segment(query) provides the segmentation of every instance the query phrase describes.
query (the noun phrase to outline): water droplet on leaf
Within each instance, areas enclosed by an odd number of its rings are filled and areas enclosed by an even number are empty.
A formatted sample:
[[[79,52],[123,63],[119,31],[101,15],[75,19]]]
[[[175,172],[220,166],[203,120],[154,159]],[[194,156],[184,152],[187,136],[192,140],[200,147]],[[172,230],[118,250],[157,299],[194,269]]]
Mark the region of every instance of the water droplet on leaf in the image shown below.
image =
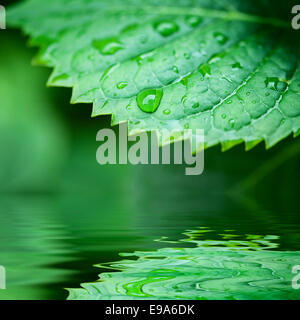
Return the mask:
[[[137,102],[138,106],[142,111],[150,113],[155,112],[158,107],[160,103],[163,94],[163,90],[161,89],[147,89],[140,92],[137,97]]]
[[[121,43],[115,38],[106,38],[108,39],[95,40],[93,41],[93,45],[96,49],[100,50],[101,54],[106,55],[111,55],[122,49],[123,49],[123,47]]]
[[[265,83],[266,87],[272,90],[276,91],[283,92],[285,91],[287,87],[287,83],[283,81],[276,77],[268,77],[265,81]]]
[[[244,104],[244,100],[237,94],[236,95],[237,98],[241,104]]]
[[[182,97],[181,102],[184,104],[186,102],[187,98],[186,94],[185,96]]]
[[[228,37],[224,34],[220,32],[214,32],[213,35],[215,39],[216,39],[219,44],[223,45],[228,41]]]
[[[233,128],[235,124],[235,120],[234,119],[230,119],[229,122],[231,128]]]
[[[190,58],[190,54],[186,53],[184,53],[184,56],[186,60],[189,60]]]
[[[184,85],[185,86],[187,86],[188,82],[188,78],[186,77],[185,77],[181,79],[180,83]]]
[[[203,20],[203,18],[198,16],[189,16],[187,17],[186,18],[186,22],[189,26],[194,27],[198,26]]]
[[[238,62],[232,65],[232,69],[237,70],[238,69],[242,69],[242,67],[240,63]]]
[[[166,109],[162,112],[166,115],[169,115],[171,113],[170,109]]]
[[[119,89],[123,89],[124,88],[129,84],[126,82],[120,82],[117,84],[117,88]]]
[[[173,66],[172,69],[174,72],[178,74],[179,72],[179,71],[177,67],[178,66]]]
[[[198,70],[204,78],[210,75],[211,75],[211,70],[209,65],[208,64],[204,64],[200,66]]]
[[[154,28],[158,33],[164,37],[166,37],[170,36],[179,30],[179,26],[175,23],[171,21],[167,21],[163,22],[159,22],[154,24]]]
[[[137,64],[141,66],[144,63],[152,62],[154,61],[153,54],[152,52],[148,52],[150,53],[143,54],[139,56],[138,55],[135,59],[137,63]]]

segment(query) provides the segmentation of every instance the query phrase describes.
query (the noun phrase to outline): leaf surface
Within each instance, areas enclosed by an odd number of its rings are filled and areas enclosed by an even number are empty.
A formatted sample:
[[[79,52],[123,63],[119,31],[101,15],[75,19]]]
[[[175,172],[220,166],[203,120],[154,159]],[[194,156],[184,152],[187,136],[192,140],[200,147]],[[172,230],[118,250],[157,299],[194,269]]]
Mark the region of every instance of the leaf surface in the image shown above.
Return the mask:
[[[8,13],[8,22],[12,25],[22,27],[31,38],[31,44],[40,46],[40,52],[34,61],[54,68],[48,85],[73,87],[72,103],[93,103],[93,116],[112,114],[112,125],[127,121],[130,135],[141,131],[164,130],[204,129],[206,147],[221,143],[224,150],[244,141],[248,150],[264,139],[269,148],[293,132],[296,137],[300,128],[300,73],[298,52],[299,32],[291,32],[290,22],[284,20],[284,14],[289,14],[292,8],[279,2],[267,1],[188,0],[164,1],[163,6],[160,1],[115,0],[105,1],[87,0],[54,0],[49,3],[39,0],[29,0],[11,9]]]

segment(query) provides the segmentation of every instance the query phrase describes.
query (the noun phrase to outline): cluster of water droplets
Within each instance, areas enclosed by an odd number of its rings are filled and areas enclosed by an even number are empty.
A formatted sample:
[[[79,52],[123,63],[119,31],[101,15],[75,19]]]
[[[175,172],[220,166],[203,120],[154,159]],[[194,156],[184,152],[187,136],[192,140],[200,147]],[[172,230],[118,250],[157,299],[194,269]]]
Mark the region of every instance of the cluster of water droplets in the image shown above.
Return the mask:
[[[145,112],[150,113],[155,112],[160,104],[163,93],[163,89],[157,88],[149,88],[141,91],[137,96],[137,104],[140,109]],[[121,50],[126,48],[126,44],[117,37],[109,37],[109,38],[94,40],[92,43],[93,47],[100,51],[101,54],[105,56],[113,55]],[[165,38],[170,37],[175,34],[180,30],[180,26],[176,22],[169,20],[161,20],[153,23],[153,29],[161,36]],[[191,16],[193,15],[185,17],[185,23],[190,27],[194,28],[201,24],[204,18],[197,16]],[[117,89],[121,90],[127,87],[128,83],[127,81],[121,81],[116,84]],[[129,26],[125,28],[121,31],[121,34],[128,31],[134,30],[137,26]],[[146,43],[148,39],[147,35],[143,35],[139,39],[142,44]],[[179,69],[175,64],[172,68],[174,73],[179,74]],[[190,55],[185,52],[184,57],[186,60],[190,59]],[[171,113],[170,109],[167,109],[162,112],[167,115]],[[140,63],[139,59],[143,61],[143,57],[141,56],[137,58],[137,63]],[[145,57],[148,55],[144,54],[145,58],[152,60],[151,57]],[[174,52],[175,55],[175,49]]]
[[[136,100],[138,106],[143,112],[152,113],[157,110],[161,102],[164,92],[162,88],[146,88],[138,93]],[[109,37],[111,38],[102,39],[93,41],[93,46],[99,50],[102,55],[112,55],[125,48],[127,46],[116,37]],[[153,22],[153,29],[161,36],[165,38],[169,37],[177,33],[180,29],[179,25],[175,22],[170,20],[165,20]],[[283,92],[287,89],[288,84],[287,80],[274,77],[268,77],[265,81],[266,88],[274,91]],[[201,80],[203,80],[211,75],[211,70],[210,63],[214,62],[214,59],[220,59],[221,55],[216,54],[206,63],[201,65],[198,70],[202,77]],[[227,35],[221,32],[217,31],[211,35],[220,46],[225,45],[229,39]],[[203,19],[197,16],[187,16],[185,19],[186,24],[192,27],[196,27],[201,23]],[[121,81],[116,84],[117,90],[122,90],[128,86],[128,81]],[[145,54],[137,58],[138,65],[144,59],[151,61],[151,53]],[[233,71],[241,70],[243,67],[240,62],[237,62],[231,65]],[[176,74],[180,73],[178,66],[174,65],[170,69]],[[234,128],[235,120],[231,118],[228,120],[231,128]],[[196,102],[192,106],[193,110],[200,107],[200,102]],[[163,114],[168,115],[171,113],[170,108],[163,110]],[[191,57],[189,53],[184,53],[184,57],[187,61]],[[129,30],[134,30],[137,26],[129,26],[124,32]],[[143,43],[147,41],[147,37],[146,35],[139,40]],[[222,119],[227,119],[227,114],[222,114]],[[187,99],[186,95],[182,97],[182,103]],[[267,96],[271,95],[268,89],[265,94]],[[231,104],[233,100],[227,100],[226,103]],[[253,104],[257,104],[257,100],[253,100]],[[243,99],[239,98],[240,102],[243,103]],[[182,83],[185,85],[183,77]],[[250,92],[246,94],[250,96]],[[176,54],[175,49],[173,54]]]
[[[220,32],[213,32],[213,36],[219,45],[225,45],[229,39],[226,35]],[[198,70],[203,77],[203,79],[211,74],[210,65],[208,64],[201,65]],[[195,17],[191,16],[186,19],[191,26],[196,26],[203,20],[199,17]],[[138,106],[141,110],[146,112],[150,112],[149,110],[148,103],[144,103],[142,99],[137,99]],[[158,107],[161,100],[162,91],[158,91],[160,98],[154,99],[152,97],[153,105],[152,112],[156,111]],[[152,90],[143,90],[138,96],[138,97],[142,94],[143,97],[145,97],[147,92],[151,95],[153,94]],[[179,74],[179,69],[175,64],[172,68],[174,73]],[[199,102],[195,102],[191,108],[195,109],[199,108],[200,104]],[[184,53],[184,58],[188,61],[192,56],[188,53]],[[171,113],[171,109],[165,109],[162,114],[168,115]],[[186,86],[187,84],[187,79],[183,78],[180,82]],[[176,28],[169,25],[169,30],[175,30]],[[184,100],[188,97],[184,96],[182,98],[182,103],[184,103]],[[239,64],[234,67],[239,67]],[[148,101],[148,99],[145,100]]]

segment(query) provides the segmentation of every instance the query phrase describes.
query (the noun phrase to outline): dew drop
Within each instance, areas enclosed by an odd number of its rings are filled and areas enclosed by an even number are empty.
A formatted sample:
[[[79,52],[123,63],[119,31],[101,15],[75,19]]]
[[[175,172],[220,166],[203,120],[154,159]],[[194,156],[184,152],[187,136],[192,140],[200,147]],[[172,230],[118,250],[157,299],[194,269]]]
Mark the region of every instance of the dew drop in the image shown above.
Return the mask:
[[[159,22],[154,24],[154,28],[161,36],[166,37],[170,36],[176,32],[179,31],[179,26],[175,23],[171,21],[166,21],[162,22]]]
[[[128,84],[127,82],[120,82],[115,86],[119,89],[122,89],[126,87]]]
[[[178,74],[179,72],[179,71],[177,67],[178,66],[173,66],[172,69],[174,72]]]
[[[186,20],[185,20],[188,25],[192,27],[195,27],[199,25],[203,20],[203,18],[198,16],[190,16],[186,17]]]
[[[225,114],[223,114],[221,115],[222,119],[226,119],[227,115]]]
[[[220,32],[214,32],[213,35],[215,39],[216,39],[219,44],[223,45],[227,43],[228,39],[228,37],[224,34]]]
[[[239,100],[240,104],[244,104],[244,100],[238,95],[236,95],[237,99]]]
[[[186,87],[188,83],[188,79],[189,78],[185,77],[181,79],[180,83]]]
[[[208,62],[210,64],[214,63],[222,59],[226,54],[224,53],[215,53],[217,54],[213,54],[210,58]]]
[[[276,91],[283,92],[285,91],[287,87],[287,83],[283,81],[276,77],[268,77],[265,81],[265,83],[266,87],[272,90]]]
[[[232,64],[232,69],[237,70],[238,69],[242,69],[242,67],[240,63],[238,62],[234,64]]]
[[[189,60],[190,58],[190,54],[186,53],[184,53],[184,56],[186,60]]]
[[[169,115],[171,113],[170,109],[166,109],[162,112],[166,115]]]
[[[100,50],[101,54],[106,55],[111,55],[122,49],[123,49],[123,47],[121,43],[115,38],[106,38],[108,39],[94,40],[92,44],[96,49]]]
[[[163,94],[163,90],[161,89],[147,89],[140,92],[137,97],[137,104],[140,109],[145,112],[152,113],[157,109],[160,103]]]
[[[154,61],[153,54],[152,52],[148,52],[150,53],[143,54],[139,56],[136,57],[135,60],[140,67],[143,63],[148,62],[146,63],[151,62],[153,62]]]
[[[230,119],[229,122],[231,128],[233,128],[235,124],[235,120],[234,119]]]
[[[208,64],[204,64],[200,66],[198,70],[200,73],[204,78],[210,75],[211,75],[211,70],[209,65]]]

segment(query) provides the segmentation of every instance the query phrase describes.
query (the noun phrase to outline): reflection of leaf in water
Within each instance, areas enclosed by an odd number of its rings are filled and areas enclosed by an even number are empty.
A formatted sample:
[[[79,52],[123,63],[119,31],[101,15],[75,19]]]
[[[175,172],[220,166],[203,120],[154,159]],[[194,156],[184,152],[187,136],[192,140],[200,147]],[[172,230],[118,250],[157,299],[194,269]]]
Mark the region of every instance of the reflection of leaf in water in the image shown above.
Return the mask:
[[[237,240],[237,235],[227,235],[230,240],[197,240],[197,234],[199,230],[186,232],[188,239],[178,241],[178,245],[187,242],[194,242],[197,247],[189,248],[165,248],[154,251],[144,252],[137,252],[130,254],[121,254],[126,257],[137,257],[136,260],[123,260],[109,264],[108,268],[117,270],[117,272],[102,273],[98,282],[83,284],[81,289],[70,289],[69,299],[208,299],[298,299],[300,294],[291,288],[291,268],[300,262],[300,252],[269,250],[276,248],[277,244],[273,242],[277,237],[273,236],[247,235],[245,240]]]

